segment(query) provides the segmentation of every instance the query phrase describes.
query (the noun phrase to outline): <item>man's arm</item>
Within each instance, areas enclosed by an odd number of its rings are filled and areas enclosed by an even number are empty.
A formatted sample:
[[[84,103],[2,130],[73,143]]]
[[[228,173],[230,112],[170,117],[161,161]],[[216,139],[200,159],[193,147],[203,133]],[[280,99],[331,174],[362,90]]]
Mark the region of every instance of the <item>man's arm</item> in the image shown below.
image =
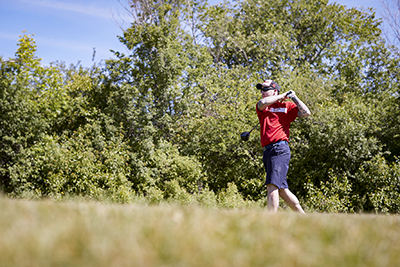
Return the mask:
[[[265,109],[269,106],[275,103],[276,102],[287,98],[286,95],[288,93],[283,93],[285,94],[271,96],[267,97],[266,97],[262,99],[257,103],[257,107],[259,111],[263,111]]]
[[[297,106],[299,110],[298,113],[298,117],[303,118],[305,118],[312,114],[311,113],[309,109],[296,95],[294,91],[290,90],[287,94],[288,94],[288,97],[292,99],[292,100]]]

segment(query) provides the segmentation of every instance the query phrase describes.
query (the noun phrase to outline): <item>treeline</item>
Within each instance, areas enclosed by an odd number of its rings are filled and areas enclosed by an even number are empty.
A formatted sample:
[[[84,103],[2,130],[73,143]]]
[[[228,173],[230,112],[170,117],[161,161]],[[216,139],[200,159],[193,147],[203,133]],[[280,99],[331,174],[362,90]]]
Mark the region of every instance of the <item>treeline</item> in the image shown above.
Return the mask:
[[[285,91],[294,90],[311,109],[313,116],[293,122],[291,130],[292,159],[288,177],[289,185],[309,210],[336,212],[373,212],[400,213],[400,138],[399,57],[385,42],[381,34],[380,23],[371,10],[348,9],[343,6],[322,1],[288,0],[269,1],[247,0],[212,6],[201,0],[184,1],[180,0],[156,1],[130,0],[132,23],[118,38],[128,49],[125,53],[114,51],[115,57],[90,68],[67,66],[58,62],[43,67],[35,54],[36,44],[32,36],[24,34],[19,41],[14,60],[1,59],[0,78],[0,189],[10,197],[59,199],[74,196],[125,203],[140,199],[151,202],[168,201],[210,203],[223,203],[230,207],[245,203],[265,203],[266,191],[259,135],[255,129],[247,143],[240,140],[240,133],[251,129],[258,122],[254,106],[261,96],[254,85],[265,79],[275,79]]]

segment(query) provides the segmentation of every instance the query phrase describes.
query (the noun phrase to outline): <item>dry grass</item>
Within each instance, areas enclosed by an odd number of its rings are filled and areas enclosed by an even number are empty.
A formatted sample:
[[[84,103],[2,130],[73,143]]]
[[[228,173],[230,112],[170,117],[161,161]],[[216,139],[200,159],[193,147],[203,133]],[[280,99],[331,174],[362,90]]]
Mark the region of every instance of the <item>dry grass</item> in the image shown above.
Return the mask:
[[[111,205],[91,203],[59,203],[48,201],[30,201],[12,200],[0,196],[0,266],[97,266],[224,266],[228,267],[245,266],[400,266],[400,217],[380,215],[312,214],[303,216],[289,212],[271,214],[258,210],[227,210],[204,208],[193,206],[162,205],[158,206],[134,205]]]

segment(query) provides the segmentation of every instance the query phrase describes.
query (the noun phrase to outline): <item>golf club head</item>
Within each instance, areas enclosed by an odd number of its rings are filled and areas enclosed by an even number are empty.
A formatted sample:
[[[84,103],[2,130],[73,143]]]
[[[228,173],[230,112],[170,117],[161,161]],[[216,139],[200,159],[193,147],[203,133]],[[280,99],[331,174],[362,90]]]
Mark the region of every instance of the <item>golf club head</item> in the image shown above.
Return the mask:
[[[244,133],[240,133],[242,134],[240,135],[242,140],[244,141],[248,141],[250,134],[249,132],[242,132]]]

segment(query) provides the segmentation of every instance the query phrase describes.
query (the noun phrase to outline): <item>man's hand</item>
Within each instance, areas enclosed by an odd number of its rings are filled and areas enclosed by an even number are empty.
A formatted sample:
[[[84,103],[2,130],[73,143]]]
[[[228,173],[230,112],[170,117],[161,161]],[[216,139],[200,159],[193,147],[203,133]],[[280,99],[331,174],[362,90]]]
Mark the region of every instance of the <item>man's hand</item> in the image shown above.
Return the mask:
[[[285,93],[285,97],[293,99],[295,96],[296,98],[296,95],[294,91],[292,90],[289,91]]]

